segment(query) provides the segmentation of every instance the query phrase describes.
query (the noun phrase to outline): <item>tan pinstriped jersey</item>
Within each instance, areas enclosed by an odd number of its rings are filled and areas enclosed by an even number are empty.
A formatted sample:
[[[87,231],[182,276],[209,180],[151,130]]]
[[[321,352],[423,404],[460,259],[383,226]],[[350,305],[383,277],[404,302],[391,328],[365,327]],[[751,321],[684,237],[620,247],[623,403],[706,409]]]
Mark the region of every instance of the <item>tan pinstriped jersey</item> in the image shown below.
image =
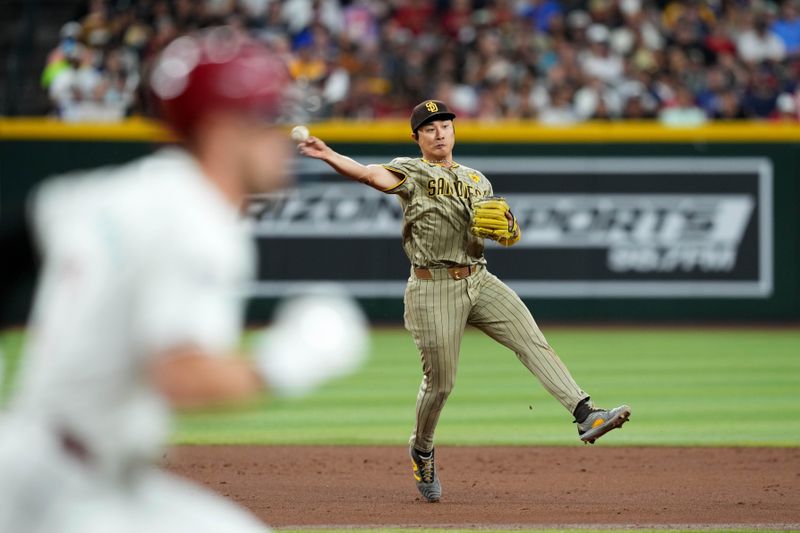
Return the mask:
[[[483,255],[484,246],[483,239],[472,235],[469,230],[472,213],[472,200],[492,194],[492,185],[481,172],[455,163],[449,168],[418,158],[399,157],[382,166],[404,177],[399,184],[384,192],[397,195],[404,213],[402,237],[404,250],[414,267],[446,267],[456,265],[468,265],[485,262]]]

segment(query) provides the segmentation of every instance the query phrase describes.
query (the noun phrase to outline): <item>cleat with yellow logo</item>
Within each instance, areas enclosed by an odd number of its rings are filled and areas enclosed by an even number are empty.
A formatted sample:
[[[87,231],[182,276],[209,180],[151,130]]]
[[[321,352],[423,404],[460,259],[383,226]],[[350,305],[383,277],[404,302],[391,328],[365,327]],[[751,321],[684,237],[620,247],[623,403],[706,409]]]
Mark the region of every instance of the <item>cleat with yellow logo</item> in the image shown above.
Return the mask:
[[[434,453],[432,450],[429,456],[424,456],[412,446],[409,449],[409,454],[412,460],[412,470],[417,488],[422,496],[429,502],[438,502],[441,497],[441,485],[436,470],[434,460]]]
[[[583,422],[578,423],[578,431],[580,439],[585,443],[593,444],[597,439],[614,429],[619,428],[628,421],[631,414],[631,408],[626,405],[622,405],[611,410],[597,409],[593,409]]]

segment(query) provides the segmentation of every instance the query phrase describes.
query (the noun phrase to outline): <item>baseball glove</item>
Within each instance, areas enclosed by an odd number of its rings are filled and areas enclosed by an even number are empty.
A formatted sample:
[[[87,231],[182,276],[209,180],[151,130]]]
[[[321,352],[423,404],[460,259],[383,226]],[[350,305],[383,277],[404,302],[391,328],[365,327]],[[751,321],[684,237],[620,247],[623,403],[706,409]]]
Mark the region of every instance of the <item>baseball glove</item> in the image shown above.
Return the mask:
[[[473,217],[470,230],[476,236],[494,240],[504,246],[510,246],[518,242],[521,236],[520,228],[505,199],[497,196],[492,196],[479,199],[473,202]]]

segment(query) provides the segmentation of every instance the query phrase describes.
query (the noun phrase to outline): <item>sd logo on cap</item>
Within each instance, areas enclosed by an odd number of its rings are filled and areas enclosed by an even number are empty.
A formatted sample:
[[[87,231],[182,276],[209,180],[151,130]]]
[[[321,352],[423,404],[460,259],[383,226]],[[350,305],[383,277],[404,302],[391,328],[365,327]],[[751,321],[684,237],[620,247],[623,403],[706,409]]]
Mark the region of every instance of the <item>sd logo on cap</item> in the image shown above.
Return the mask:
[[[413,110],[410,119],[411,127],[413,134],[424,124],[433,120],[452,120],[457,116],[449,110],[446,104],[437,100],[427,100],[417,105]]]

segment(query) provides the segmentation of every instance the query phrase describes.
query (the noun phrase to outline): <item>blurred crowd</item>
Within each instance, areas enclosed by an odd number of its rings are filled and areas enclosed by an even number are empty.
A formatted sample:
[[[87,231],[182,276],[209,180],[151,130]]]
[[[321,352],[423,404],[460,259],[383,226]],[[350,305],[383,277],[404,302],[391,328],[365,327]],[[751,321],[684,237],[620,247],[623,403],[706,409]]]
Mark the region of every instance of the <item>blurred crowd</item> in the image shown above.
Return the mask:
[[[50,54],[41,79],[57,114],[67,120],[115,120],[128,115],[149,113],[141,81],[152,56],[180,32],[222,22],[255,36],[285,59],[310,119],[407,117],[412,107],[425,98],[446,100],[459,116],[484,120],[531,119],[550,124],[568,124],[589,120],[656,119],[673,124],[697,124],[708,120],[753,119],[797,122],[800,99],[800,0],[784,0],[777,3],[759,0],[319,0],[89,0],[84,13],[62,27],[59,43]]]

